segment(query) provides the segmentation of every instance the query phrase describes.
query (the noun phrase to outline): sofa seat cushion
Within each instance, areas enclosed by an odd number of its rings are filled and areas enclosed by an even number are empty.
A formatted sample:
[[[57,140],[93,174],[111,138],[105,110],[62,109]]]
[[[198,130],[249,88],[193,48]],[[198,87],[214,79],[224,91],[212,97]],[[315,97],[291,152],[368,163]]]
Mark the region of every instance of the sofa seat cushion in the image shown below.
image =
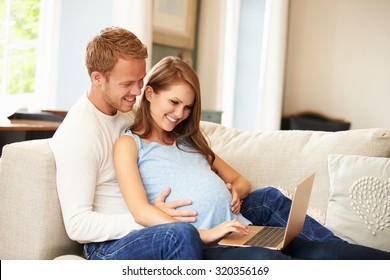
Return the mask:
[[[341,131],[337,132],[303,131],[292,130],[265,132],[250,132],[206,122],[202,122],[201,126],[208,137],[212,148],[218,155],[239,172],[248,178],[256,189],[272,185],[281,187],[293,193],[296,185],[312,173],[316,174],[309,206],[326,214],[329,196],[329,187],[328,162],[327,158],[329,154],[344,154],[380,157],[390,157],[390,129],[381,128]]]

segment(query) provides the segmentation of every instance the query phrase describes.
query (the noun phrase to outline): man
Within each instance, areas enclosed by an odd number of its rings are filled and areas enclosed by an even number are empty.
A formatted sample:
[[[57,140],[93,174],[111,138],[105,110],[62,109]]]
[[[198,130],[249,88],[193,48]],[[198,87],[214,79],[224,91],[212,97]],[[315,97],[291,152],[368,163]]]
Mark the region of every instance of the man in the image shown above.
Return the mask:
[[[86,45],[85,62],[91,82],[90,87],[70,110],[50,142],[57,166],[57,188],[66,230],[70,238],[84,244],[84,253],[87,259],[202,259],[203,245],[195,228],[188,223],[180,222],[144,228],[135,222],[123,199],[116,180],[113,161],[113,144],[129,124],[132,118],[131,111],[136,101],[136,96],[140,95],[146,70],[147,49],[133,33],[121,28],[105,28]],[[165,204],[164,199],[168,194],[168,190],[158,201],[160,207],[169,214],[183,221],[191,221],[196,213],[175,210],[176,207],[189,204],[189,201],[178,201],[172,204]]]

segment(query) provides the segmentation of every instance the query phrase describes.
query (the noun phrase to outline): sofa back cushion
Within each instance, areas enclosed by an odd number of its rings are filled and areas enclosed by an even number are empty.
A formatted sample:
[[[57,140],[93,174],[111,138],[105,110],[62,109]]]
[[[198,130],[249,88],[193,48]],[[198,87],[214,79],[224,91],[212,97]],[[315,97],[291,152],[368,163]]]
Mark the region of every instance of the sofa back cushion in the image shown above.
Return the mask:
[[[1,207],[0,216],[0,259],[52,259],[61,255],[70,254],[81,255],[81,245],[69,239],[64,228],[56,187],[56,171],[54,158],[48,143],[48,139],[42,139],[15,143],[4,146],[1,160],[0,203]]]
[[[316,174],[309,207],[317,209],[326,215],[329,195],[328,154],[343,154],[379,157],[390,157],[390,129],[383,129],[379,128],[331,132],[284,130],[269,132],[250,132],[206,122],[202,122],[201,126],[211,142],[212,149],[223,159],[239,172],[250,180],[255,189],[270,185],[286,189],[289,193],[293,193],[295,186],[312,173]]]
[[[2,165],[1,162],[2,158],[0,158],[0,182],[1,180],[1,175],[2,173],[1,174],[2,169]]]

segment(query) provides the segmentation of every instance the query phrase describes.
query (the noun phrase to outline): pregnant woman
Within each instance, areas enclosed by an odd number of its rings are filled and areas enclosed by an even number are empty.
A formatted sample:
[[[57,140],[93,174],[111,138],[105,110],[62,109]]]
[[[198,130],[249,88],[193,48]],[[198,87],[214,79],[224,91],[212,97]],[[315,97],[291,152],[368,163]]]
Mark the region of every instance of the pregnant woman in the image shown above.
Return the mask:
[[[116,142],[114,148],[114,160],[117,177],[121,191],[128,207],[138,224],[146,227],[178,221],[154,205],[156,198],[167,186],[171,186],[171,193],[167,199],[172,201],[185,198],[191,199],[192,203],[188,209],[198,211],[197,219],[193,224],[197,229],[204,244],[206,244],[204,252],[205,258],[214,259],[289,259],[294,258],[323,259],[358,258],[369,259],[390,258],[390,254],[370,248],[349,244],[340,240],[323,242],[307,240],[296,237],[284,251],[275,251],[258,247],[241,248],[218,246],[216,242],[230,232],[240,232],[248,235],[248,226],[251,222],[240,214],[241,202],[250,194],[251,184],[212,151],[200,129],[201,97],[198,77],[189,65],[178,58],[166,57],[156,64],[147,76],[143,94],[134,122],[126,132]]]

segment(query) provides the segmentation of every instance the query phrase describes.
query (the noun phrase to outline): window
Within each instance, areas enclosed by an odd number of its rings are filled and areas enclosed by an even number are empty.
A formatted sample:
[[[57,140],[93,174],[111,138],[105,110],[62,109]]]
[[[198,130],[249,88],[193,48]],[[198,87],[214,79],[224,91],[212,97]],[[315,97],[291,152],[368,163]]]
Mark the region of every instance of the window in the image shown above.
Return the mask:
[[[35,92],[35,83],[37,55],[40,8],[40,0],[4,0],[0,2],[1,24],[1,50],[2,72],[0,77],[1,87],[1,92],[12,95],[19,94],[31,94]]]
[[[58,13],[53,12],[61,5],[56,1],[48,0],[0,0],[0,93],[0,98],[16,102],[22,107],[30,108],[37,107],[47,107],[51,104],[49,97],[50,82],[47,81],[54,76],[51,72],[56,73],[54,63],[47,63],[57,51],[54,34],[58,33]],[[44,77],[46,82],[43,82]]]

